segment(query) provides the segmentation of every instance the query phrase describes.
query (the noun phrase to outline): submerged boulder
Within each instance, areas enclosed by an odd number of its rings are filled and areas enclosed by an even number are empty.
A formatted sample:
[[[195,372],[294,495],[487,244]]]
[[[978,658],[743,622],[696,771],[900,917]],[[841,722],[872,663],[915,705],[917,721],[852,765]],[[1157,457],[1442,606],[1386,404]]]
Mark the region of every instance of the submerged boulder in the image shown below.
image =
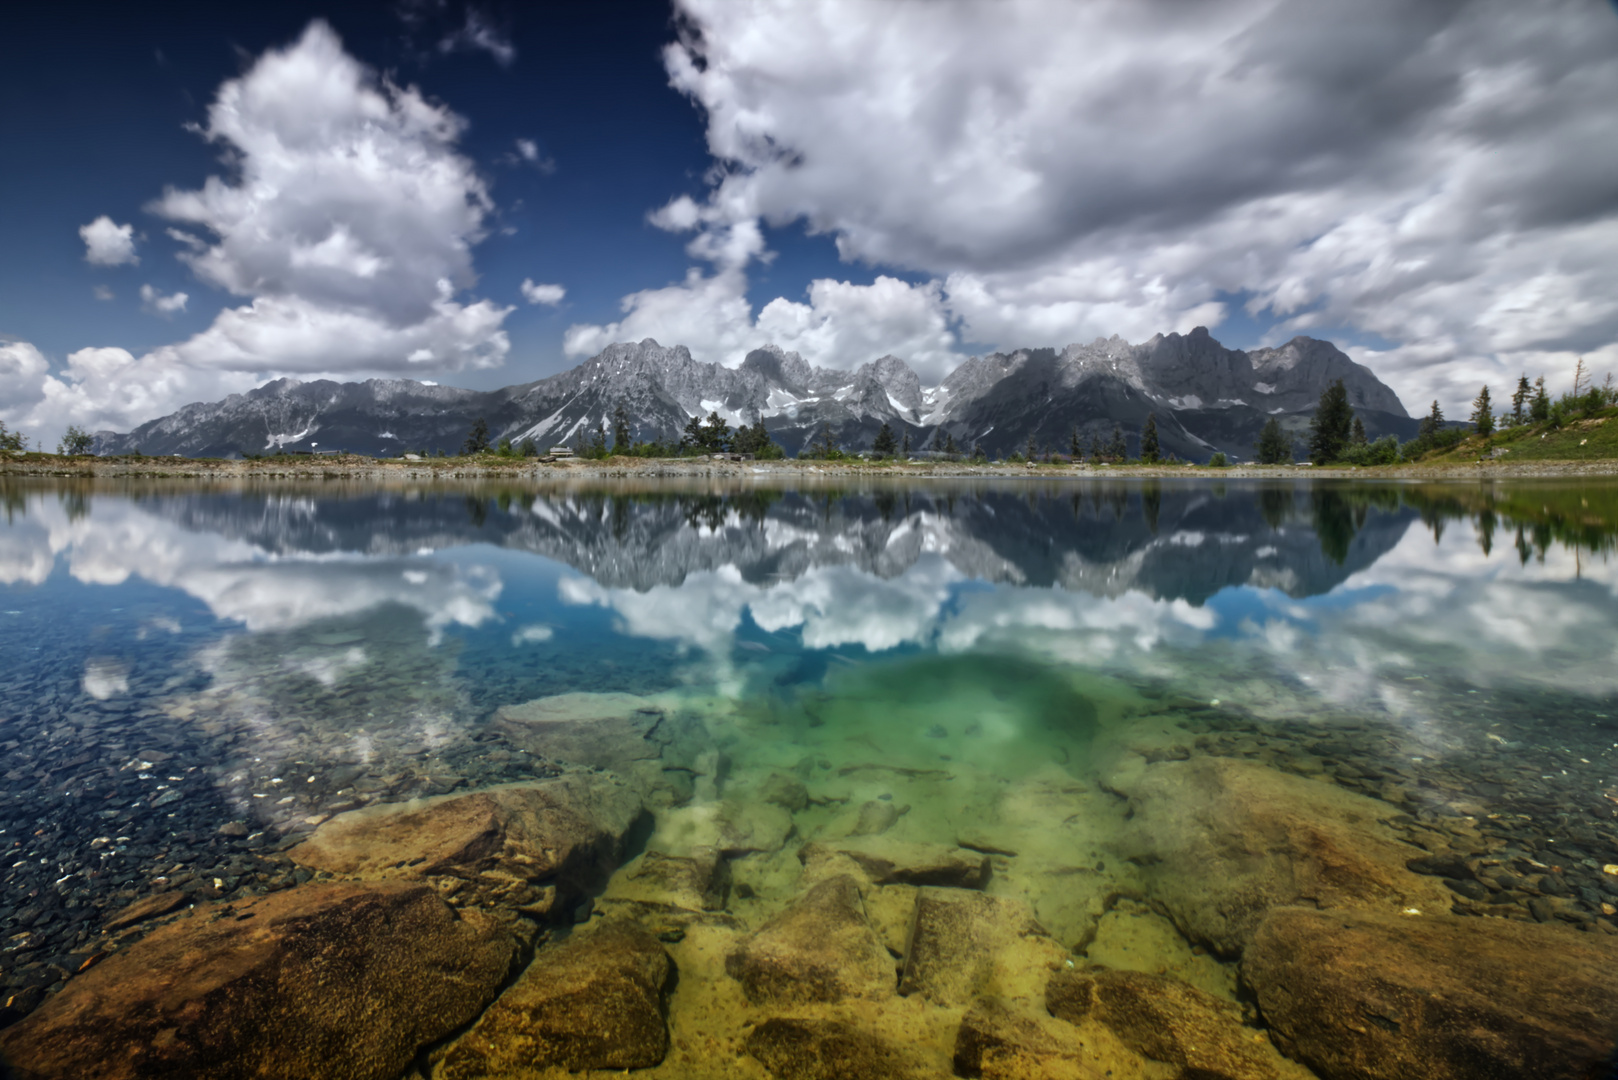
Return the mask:
[[[659,1064],[667,1052],[666,995],[674,968],[662,946],[644,931],[623,925],[609,924],[576,935],[557,947],[540,951],[524,973],[446,1054],[436,1075],[442,1080],[465,1080],[528,1077],[543,1069],[558,1067],[570,1070],[647,1068]]]
[[[1281,1049],[1329,1080],[1531,1080],[1579,1080],[1603,1075],[1618,1036],[1618,945],[1605,936],[1510,920],[1284,908],[1270,912],[1243,958],[1242,970]]]
[[[906,1051],[880,1036],[840,1021],[805,1018],[771,1018],[756,1026],[746,1040],[747,1052],[779,1080],[907,1080],[920,1074]]]
[[[470,1021],[498,992],[510,971],[519,944],[494,921],[475,912],[457,913],[424,884],[347,883],[300,886],[247,902],[208,904],[155,931],[72,981],[44,1007],[0,1036],[0,1056],[19,1080],[131,1080],[149,1077],[207,1077],[219,1080],[295,1080],[315,1076],[337,1080],[393,1080],[422,1048]]]
[[[635,762],[660,759],[664,747],[652,737],[666,719],[665,711],[647,699],[626,693],[568,693],[500,707],[491,721],[490,728],[506,736],[515,746],[553,761],[582,766],[621,770]]]
[[[337,815],[319,826],[311,837],[287,853],[299,864],[341,875],[368,878],[454,877],[472,881],[528,914],[540,916],[568,908],[577,898],[600,884],[619,862],[627,837],[644,813],[639,795],[624,782],[605,773],[574,773],[544,781],[503,785],[472,792],[369,807]]]
[[[836,1002],[852,998],[881,999],[895,994],[895,965],[865,916],[858,885],[852,877],[845,874],[820,883],[748,938],[726,960],[726,972],[740,983],[748,999],[756,1003]]]
[[[729,863],[713,848],[695,850],[691,856],[676,856],[649,850],[613,875],[603,896],[603,901],[624,901],[696,912],[720,911],[724,908],[731,883]]]
[[[1409,871],[1405,863],[1418,853],[1379,821],[1391,812],[1387,804],[1326,784],[1235,759],[1207,757],[1151,764],[1123,788],[1131,815],[1123,852],[1141,866],[1146,889],[1189,938],[1227,956],[1238,955],[1271,908],[1305,903],[1323,908],[1375,908],[1396,912],[1410,907],[1425,912],[1448,911],[1452,900],[1438,881]]]
[[[702,850],[714,850],[727,857],[756,853],[770,853],[781,850],[795,825],[790,813],[778,805],[727,799],[717,802],[697,803],[660,813],[654,842],[672,852],[693,853]]]
[[[948,845],[898,840],[886,835],[866,835],[809,844],[800,849],[799,857],[811,874],[815,876],[822,866],[836,866],[838,855],[851,860],[870,881],[876,884],[900,884],[978,889],[987,884],[991,873],[990,858],[986,854]]]
[[[1275,1050],[1255,1041],[1256,1032],[1242,1024],[1240,1010],[1233,1004],[1174,979],[1133,971],[1061,971],[1051,977],[1046,990],[1046,1006],[1051,1015],[1075,1025],[1090,1017],[1111,1030],[1129,1049],[1145,1057],[1182,1066],[1198,1080],[1274,1080],[1279,1075],[1274,1064]]]
[[[1070,1026],[1048,1018],[1021,1014],[997,999],[982,999],[966,1011],[958,1027],[953,1050],[953,1063],[956,1076],[994,1080],[1091,1080],[1097,1075],[1086,1062],[1083,1042]]]
[[[922,888],[918,893],[907,936],[899,992],[906,996],[918,995],[941,1006],[966,1007],[992,986],[1005,995],[1022,989],[1036,994],[1052,964],[1061,962],[1067,952],[1047,937],[1027,904],[1017,899],[993,897],[978,892],[954,889]]]

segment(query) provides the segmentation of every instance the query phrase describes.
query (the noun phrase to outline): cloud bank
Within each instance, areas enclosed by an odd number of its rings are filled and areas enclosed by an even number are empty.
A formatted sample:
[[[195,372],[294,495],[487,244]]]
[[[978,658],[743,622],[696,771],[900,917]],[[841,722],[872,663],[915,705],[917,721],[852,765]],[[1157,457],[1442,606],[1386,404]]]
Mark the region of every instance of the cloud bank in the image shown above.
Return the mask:
[[[48,434],[72,423],[97,428],[126,428],[191,401],[249,389],[268,377],[286,375],[354,377],[373,374],[418,375],[500,365],[510,348],[502,323],[512,308],[459,296],[475,282],[470,249],[482,239],[491,199],[473,164],[456,149],[465,121],[415,90],[383,79],[349,55],[329,25],[317,20],[292,45],[264,53],[245,74],[222,84],[197,133],[220,148],[228,169],[195,190],[167,189],[147,210],[172,223],[166,234],[181,246],[178,256],[204,283],[244,301],[220,311],[210,326],[191,338],[137,357],[119,348],[84,349],[69,355],[60,375],[43,375],[0,400],[0,418]],[[92,263],[134,262],[133,229],[102,217],[81,230]],[[148,286],[141,294],[148,309],[167,314],[185,308],[187,294],[162,295]]]
[[[565,347],[577,356],[607,341],[648,336],[689,344],[701,358],[735,364],[756,341],[777,340],[840,367],[910,348],[935,368],[955,362],[961,342],[1058,345],[1118,333],[1133,339],[1227,319],[1238,301],[1280,340],[1297,333],[1351,331],[1393,347],[1357,352],[1409,400],[1469,400],[1479,381],[1570,362],[1576,352],[1618,362],[1618,299],[1607,286],[1618,267],[1618,113],[1618,19],[1610,5],[1573,1],[1402,4],[1381,0],[1340,10],[1298,0],[1226,0],[1189,6],[1169,0],[797,4],[678,0],[681,38],[664,53],[671,84],[703,111],[716,168],[703,200],[680,196],[652,215],[654,225],[695,234],[690,253],[714,265],[678,283],[625,296],[621,321],[573,328]],[[799,224],[833,239],[843,259],[923,277],[907,288],[815,281],[807,301],[780,298],[754,311],[746,298],[746,263],[764,254],[757,223]]]

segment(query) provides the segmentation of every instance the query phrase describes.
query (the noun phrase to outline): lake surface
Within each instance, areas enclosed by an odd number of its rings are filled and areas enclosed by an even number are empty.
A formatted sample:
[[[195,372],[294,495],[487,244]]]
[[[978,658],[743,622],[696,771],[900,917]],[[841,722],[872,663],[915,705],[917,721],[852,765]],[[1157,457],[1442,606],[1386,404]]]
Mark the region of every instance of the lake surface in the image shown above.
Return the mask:
[[[747,930],[792,900],[804,842],[859,834],[851,820],[867,806],[908,841],[957,845],[993,857],[991,894],[1026,901],[1049,936],[1085,964],[1166,974],[1234,1002],[1243,999],[1234,952],[1196,918],[1195,881],[1166,881],[1138,832],[1152,778],[1204,758],[1241,762],[1374,801],[1379,822],[1411,850],[1463,855],[1478,876],[1441,894],[1455,911],[1609,935],[1618,888],[1618,482],[1480,483],[1025,481],[777,487],[651,485],[382,487],[338,481],[288,486],[4,481],[0,534],[0,976],[11,1022],[61,990],[107,942],[105,922],[136,898],[176,889],[194,903],[284,889],[312,876],[282,856],[334,813],[548,775],[555,764],[511,737],[495,710],[559,694],[634,694],[693,721],[698,745],[655,795],[650,849],[677,853],[704,844],[702,806],[770,804],[770,777],[795,778],[810,798],[791,810],[791,840],[733,858],[730,911]],[[675,1049],[666,1068],[696,1065],[700,1051]],[[684,995],[683,980],[670,1014],[678,1047]]]

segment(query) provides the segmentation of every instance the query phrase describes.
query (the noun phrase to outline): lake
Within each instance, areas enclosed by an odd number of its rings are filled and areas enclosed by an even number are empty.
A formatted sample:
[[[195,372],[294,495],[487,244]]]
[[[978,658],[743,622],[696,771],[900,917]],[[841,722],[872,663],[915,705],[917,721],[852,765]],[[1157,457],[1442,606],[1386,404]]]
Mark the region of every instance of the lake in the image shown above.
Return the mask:
[[[1143,480],[887,482],[851,479],[787,487],[658,483],[402,485],[0,480],[0,845],[0,973],[5,1052],[22,1076],[72,1075],[68,1041],[143,1040],[132,1076],[182,1068],[189,1027],[134,1019],[137,971],[192,971],[191,934],[329,890],[428,888],[422,911],[507,950],[447,1023],[378,1024],[376,1062],[330,1075],[517,1076],[542,1067],[647,1068],[649,1076],[814,1076],[805,1060],[847,1060],[841,1075],[1162,1076],[1466,1075],[1455,1062],[1486,1062],[1502,1076],[1590,1075],[1617,1031],[1618,680],[1618,481],[1426,482]],[[595,1039],[564,1030],[617,977],[644,990],[645,1030]],[[475,858],[442,816],[481,797]],[[212,995],[230,979],[189,973],[162,984]],[[1486,1019],[1463,1023],[1438,1003],[1460,1001]]]

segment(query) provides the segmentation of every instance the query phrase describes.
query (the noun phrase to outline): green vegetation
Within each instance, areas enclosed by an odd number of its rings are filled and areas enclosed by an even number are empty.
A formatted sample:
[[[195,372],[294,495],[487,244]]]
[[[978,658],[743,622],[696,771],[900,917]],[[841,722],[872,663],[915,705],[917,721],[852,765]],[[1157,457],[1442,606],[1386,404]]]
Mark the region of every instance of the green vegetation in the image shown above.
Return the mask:
[[[1351,441],[1353,424],[1356,418],[1350,405],[1343,380],[1338,379],[1322,393],[1312,422],[1309,449],[1310,460],[1316,465],[1325,465],[1341,460]]]
[[[1210,458],[1207,465],[1212,468],[1226,468],[1229,464],[1227,456],[1222,452],[1215,452]]]
[[[8,455],[25,453],[27,449],[27,438],[19,431],[12,431],[2,422],[0,422],[0,452]]]
[[[1259,465],[1277,465],[1290,464],[1293,459],[1293,451],[1291,441],[1284,432],[1278,419],[1272,416],[1262,430],[1254,451]]]
[[[1142,461],[1149,464],[1156,464],[1160,458],[1160,446],[1155,413],[1149,413],[1143,426],[1140,443],[1141,457]]]
[[[90,454],[93,443],[93,437],[87,432],[75,425],[69,425],[62,439],[58,445],[57,454],[68,456],[77,456]]]

